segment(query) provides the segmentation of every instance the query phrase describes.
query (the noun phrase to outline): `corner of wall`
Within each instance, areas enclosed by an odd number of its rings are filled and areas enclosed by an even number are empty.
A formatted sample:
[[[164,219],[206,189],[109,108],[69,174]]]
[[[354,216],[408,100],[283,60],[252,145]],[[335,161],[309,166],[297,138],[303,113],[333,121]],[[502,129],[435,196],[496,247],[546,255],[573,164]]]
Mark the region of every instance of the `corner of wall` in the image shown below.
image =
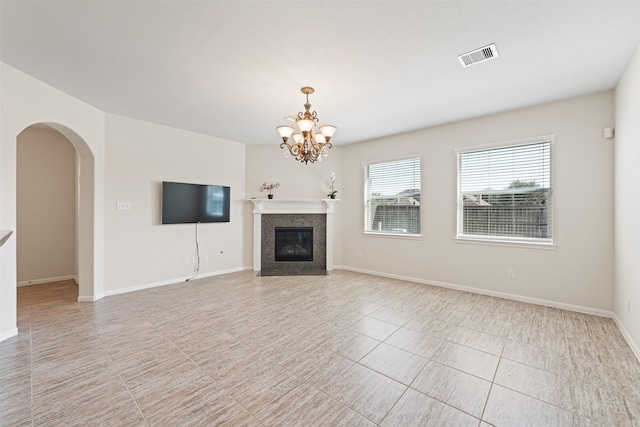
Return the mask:
[[[615,253],[614,276],[614,318],[620,330],[640,361],[640,271],[637,267],[637,260],[640,255],[640,247],[636,244],[640,238],[640,230],[637,225],[637,219],[640,214],[640,172],[640,123],[638,119],[640,115],[640,46],[638,46],[619,82],[615,91],[615,140],[614,223]]]

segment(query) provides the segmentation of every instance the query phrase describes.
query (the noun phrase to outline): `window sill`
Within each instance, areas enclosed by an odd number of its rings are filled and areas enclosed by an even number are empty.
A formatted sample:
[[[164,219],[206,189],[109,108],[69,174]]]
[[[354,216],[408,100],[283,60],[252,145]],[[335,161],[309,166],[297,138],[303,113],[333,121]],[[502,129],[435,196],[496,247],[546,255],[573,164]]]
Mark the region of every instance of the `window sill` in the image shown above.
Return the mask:
[[[455,238],[456,243],[495,246],[513,247],[533,249],[552,250],[556,250],[556,245],[551,242],[521,241],[523,240],[505,240],[493,238],[482,238],[460,237]]]
[[[362,234],[367,237],[378,237],[391,238],[411,240],[422,240],[422,235],[420,234],[393,233],[391,233],[366,232],[366,231]]]

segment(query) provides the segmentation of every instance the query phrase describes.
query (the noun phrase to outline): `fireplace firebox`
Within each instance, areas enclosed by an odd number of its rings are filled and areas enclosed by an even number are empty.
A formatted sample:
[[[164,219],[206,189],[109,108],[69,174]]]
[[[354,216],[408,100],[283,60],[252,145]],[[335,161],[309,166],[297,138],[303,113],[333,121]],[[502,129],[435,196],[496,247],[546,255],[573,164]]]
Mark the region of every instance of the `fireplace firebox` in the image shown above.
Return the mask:
[[[313,261],[313,227],[275,227],[275,261]]]

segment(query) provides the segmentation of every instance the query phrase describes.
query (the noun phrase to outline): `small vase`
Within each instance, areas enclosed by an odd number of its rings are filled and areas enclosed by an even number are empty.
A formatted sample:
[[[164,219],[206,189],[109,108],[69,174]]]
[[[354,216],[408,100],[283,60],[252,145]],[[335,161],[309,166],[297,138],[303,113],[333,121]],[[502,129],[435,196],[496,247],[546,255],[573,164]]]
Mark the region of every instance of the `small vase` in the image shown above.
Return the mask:
[[[268,199],[273,199],[273,194],[268,194]]]
[[[331,199],[335,199],[336,198],[335,194],[331,194],[330,197]]]

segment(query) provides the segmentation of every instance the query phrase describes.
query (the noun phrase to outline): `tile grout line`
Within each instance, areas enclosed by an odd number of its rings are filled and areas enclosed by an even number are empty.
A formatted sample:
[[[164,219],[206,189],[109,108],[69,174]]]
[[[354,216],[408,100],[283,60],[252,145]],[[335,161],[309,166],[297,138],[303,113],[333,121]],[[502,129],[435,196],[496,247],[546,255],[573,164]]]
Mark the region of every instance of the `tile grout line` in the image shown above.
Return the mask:
[[[197,363],[182,350],[182,348],[171,339],[160,329],[143,314],[143,316],[149,323],[153,325],[156,330],[171,343],[174,347],[178,349],[181,354],[202,372],[203,375],[210,379],[211,383],[213,384],[221,390],[222,390],[235,402],[249,414],[264,427],[264,423],[251,411],[247,408],[239,401],[225,388],[220,385]],[[243,343],[243,341],[234,336],[228,332],[223,331],[227,333],[239,342]],[[207,387],[205,386],[201,387],[200,389]]]
[[[512,316],[513,320],[504,321],[504,319],[509,316],[500,316],[496,313],[492,318],[490,314],[481,321],[477,326],[479,329],[471,328],[468,326],[460,326],[475,331],[502,337],[502,345],[497,364],[491,380],[489,390],[480,417],[479,424],[486,423],[482,418],[493,413],[494,423],[497,419],[498,412],[487,412],[488,409],[497,408],[495,399],[493,400],[492,407],[488,406],[489,399],[492,393],[498,397],[499,387],[504,387],[504,390],[509,390],[509,393],[513,392],[513,397],[519,401],[525,398],[531,399],[531,403],[537,408],[539,404],[534,401],[550,405],[549,409],[554,406],[559,409],[579,418],[575,400],[577,391],[585,392],[591,388],[577,390],[574,384],[570,384],[571,392],[568,397],[573,400],[569,403],[573,405],[572,410],[568,410],[563,407],[532,396],[528,394],[502,385],[496,382],[498,369],[501,369],[502,366],[509,367],[509,362],[536,370],[543,371],[553,375],[558,378],[564,377],[562,373],[567,371],[572,372],[579,372],[579,378],[586,378],[587,374],[598,374],[608,375],[615,383],[621,387],[629,383],[633,377],[628,380],[620,375],[625,375],[622,370],[625,366],[625,360],[621,355],[620,362],[611,367],[616,370],[611,372],[607,371],[594,371],[593,363],[597,361],[595,358],[597,354],[593,353],[590,358],[588,353],[590,349],[600,352],[605,356],[614,356],[617,348],[610,348],[606,347],[608,341],[602,338],[604,334],[610,333],[609,329],[599,324],[572,317],[573,316],[563,315],[558,319],[557,313],[553,312],[542,311],[533,318],[546,319],[547,322],[540,322],[536,323],[536,331],[527,333],[527,329],[531,324],[526,322],[527,316],[521,317]],[[294,319],[298,319],[299,314],[294,310],[289,308],[291,305],[284,305],[278,294],[260,295],[253,298],[245,286],[240,288],[243,294],[239,296],[227,293],[225,298],[230,308],[237,308],[246,303],[247,309],[251,309],[250,313],[257,315],[266,315],[265,320],[272,322],[281,322],[289,313]],[[424,365],[410,383],[393,403],[381,419],[380,424],[387,418],[394,408],[398,409],[399,401],[408,395],[407,388],[412,388],[412,391],[419,393],[458,411],[467,414],[475,419],[479,417],[474,416],[451,405],[434,398],[418,390],[414,389],[410,386],[416,384],[416,379],[425,369],[428,363],[442,364],[432,359],[441,350],[437,350],[431,357],[425,357],[421,355],[387,343],[384,341],[379,341],[373,348],[369,349],[366,353],[356,361],[346,357],[328,347],[324,347],[318,343],[314,348],[322,348],[328,352],[338,355],[356,364],[375,372],[380,375],[390,379],[403,385],[402,383],[376,370],[362,364],[361,362],[373,352],[380,348],[380,344],[383,343],[406,352],[423,358],[427,360],[427,364]],[[35,336],[39,340],[34,340],[30,312],[28,317],[29,321],[28,326],[30,333],[28,340],[29,350],[30,359],[24,367],[31,366],[31,376],[30,380],[31,394],[31,426],[36,425],[34,415],[39,409],[34,407],[34,391],[39,389],[38,377],[33,375],[33,366],[39,366],[39,361],[36,363],[33,357],[34,353],[39,354],[39,346],[41,334],[50,333],[47,329],[42,327],[41,322],[47,321],[46,313],[40,311],[41,307],[47,308],[48,305],[43,306],[43,302],[39,294],[37,300],[34,300],[35,306],[39,308],[35,311],[38,320],[37,327],[38,332]],[[460,350],[464,347],[496,356],[496,354],[474,347],[469,346],[476,345],[484,348],[495,349],[491,344],[495,344],[492,338],[485,342],[480,339],[484,336],[476,337],[467,344],[461,344],[450,340],[456,338],[452,335],[447,338],[438,338],[437,348],[441,348],[442,344],[448,342],[457,344],[461,346]],[[318,387],[326,387],[326,381],[314,381],[320,386],[315,386],[306,380],[301,376],[296,375],[294,372],[283,366],[279,365],[296,378],[299,378],[301,384],[305,384],[318,390],[330,398],[342,407],[346,408],[368,420],[369,419],[337,399],[333,398],[329,394]],[[238,340],[255,349],[264,347],[266,353],[268,349],[279,347],[280,341],[275,334],[273,340],[264,341],[265,345],[263,346],[256,341],[252,341],[251,335],[243,335],[246,341]],[[322,305],[313,305],[317,303],[322,304],[325,300],[321,298],[320,294],[315,292],[311,295],[311,299],[297,300],[295,298],[297,292],[288,292],[293,295],[291,298],[287,297],[287,301],[297,301],[310,308],[322,307]],[[281,316],[275,316],[267,310],[257,309],[258,305],[265,302],[275,303],[277,307],[284,308],[286,312]],[[113,372],[118,372],[120,379],[124,382],[122,375],[106,347],[109,342],[108,335],[98,335],[103,350],[106,351],[112,366],[117,370]],[[237,330],[240,332],[238,318],[232,316],[232,311],[224,310],[230,317],[219,317],[223,325],[235,325]],[[341,315],[341,310],[336,311],[325,309],[321,309],[313,314],[318,320],[327,319],[332,314]],[[145,311],[145,318],[148,320],[147,316],[162,315],[162,308],[164,304],[159,298],[158,304],[151,307],[151,311]],[[581,404],[586,416],[599,407],[600,402],[589,403],[588,399]],[[515,382],[509,383],[514,387],[521,388],[519,384],[535,384],[538,378],[533,371],[532,376],[522,377],[525,383]],[[201,370],[204,370],[190,358],[182,349],[188,350],[188,347],[180,347],[174,341],[168,340],[175,347],[193,364]],[[350,300],[355,298],[355,292],[344,293],[337,296],[330,297],[337,300],[339,299]],[[505,327],[509,327],[512,332],[508,335],[497,335],[493,332]],[[90,305],[79,304],[86,309],[82,310],[84,318],[91,318]],[[619,419],[630,420],[634,420],[635,408],[625,414]],[[97,330],[101,330],[100,321],[96,321],[90,325],[94,334],[97,334]],[[566,351],[569,353],[560,358],[559,348],[564,348],[567,343],[570,349],[576,351]],[[327,377],[330,381],[335,382],[340,381],[342,374],[338,373]],[[376,296],[371,298],[372,301],[379,301],[383,294],[376,291],[371,291],[371,295]],[[300,350],[304,347],[306,353],[306,347],[302,346],[299,350],[297,346],[289,350],[289,352],[293,351],[300,356],[304,356],[304,352]],[[166,337],[171,334],[171,330],[163,327],[156,329]],[[396,309],[395,306],[380,306],[390,308],[396,310],[410,312],[413,305],[406,305],[407,309]],[[281,329],[289,328],[296,323],[288,322],[284,324],[277,323]],[[554,333],[561,329],[566,344],[558,341],[559,335]],[[165,293],[164,298],[169,297],[170,299],[177,298],[179,295],[173,292]],[[460,317],[458,314],[450,317],[451,322],[443,321],[458,326],[460,322],[456,323],[452,321]],[[625,399],[621,404],[632,404],[635,400],[632,395],[628,397],[632,400]],[[447,366],[453,370],[474,376],[466,371],[443,364],[443,366]],[[134,402],[143,420],[146,422],[144,415],[134,398]],[[557,402],[559,400],[550,398],[553,395],[542,394],[545,399]],[[263,424],[249,411],[247,412],[252,416],[251,420],[259,424]],[[431,347],[428,342],[420,345],[419,349],[426,348],[427,350]],[[504,416],[521,416],[524,414],[517,414],[507,411]],[[282,286],[276,289],[280,293],[286,291],[286,287]],[[539,394],[527,387],[521,389],[535,394]],[[615,406],[607,406],[607,410],[612,414]],[[414,332],[418,332],[426,336],[423,331],[407,328]],[[196,307],[189,304],[179,304],[183,307]],[[133,397],[125,382],[124,384],[131,398]],[[335,290],[336,282],[327,290]],[[589,341],[582,342],[581,338],[586,331],[586,335],[584,339]],[[457,304],[457,310],[463,309],[463,305]],[[369,336],[356,331],[353,331],[357,335]],[[225,292],[229,291],[232,285],[226,286]],[[505,347],[512,340],[513,347]],[[214,313],[212,308],[208,308],[206,312]],[[394,289],[390,289],[390,296],[393,297]],[[345,323],[344,330],[349,329],[348,323]],[[384,320],[369,316],[382,322],[387,322]],[[438,325],[434,325],[435,330],[441,329]],[[192,290],[201,291],[204,289],[192,288]],[[266,327],[265,332],[271,333],[270,329]],[[462,341],[465,337],[464,334],[459,336]],[[309,290],[309,287],[303,287],[305,292]],[[110,315],[112,311],[108,310],[105,314]],[[573,334],[573,338],[569,340],[571,331]],[[116,357],[116,353],[112,353],[116,360],[120,360]],[[113,314],[119,316],[121,313],[114,312]],[[350,340],[344,340],[347,346]],[[337,284],[337,285],[348,284],[346,282]],[[134,302],[132,299],[132,303],[126,302],[130,306]],[[409,336],[411,339],[420,337]],[[611,389],[612,393],[619,391]],[[399,329],[405,326],[400,326],[396,325]],[[119,321],[114,317],[114,322]],[[242,311],[240,311],[238,315],[242,315]],[[508,348],[511,352],[505,352]],[[192,356],[197,357],[196,352]],[[466,365],[460,365],[463,369]],[[398,378],[406,378],[404,375]],[[587,384],[593,384],[590,380]],[[220,390],[226,390],[220,386]],[[110,305],[105,307],[109,310]],[[531,345],[530,349],[525,346]],[[565,366],[568,362],[570,367]],[[542,327],[546,324],[548,328]],[[312,378],[305,375],[305,378]],[[359,286],[355,291],[359,291]],[[339,317],[343,320],[343,315]],[[351,341],[351,345],[356,344]],[[393,371],[388,371],[393,375]],[[138,307],[137,302],[134,306]],[[365,318],[369,315],[363,315]],[[246,409],[240,403],[240,406]],[[562,414],[563,417],[568,414]],[[607,353],[608,349],[611,354]],[[212,380],[213,384],[217,383]],[[235,398],[231,397],[238,403]],[[217,294],[209,294],[214,296]],[[566,401],[562,398],[562,402]],[[184,309],[189,311],[189,308]],[[161,317],[158,317],[159,322]],[[598,340],[602,341],[599,344]],[[215,309],[220,308],[216,306]],[[572,374],[570,378],[574,377]],[[388,336],[385,340],[389,339]],[[51,314],[57,314],[52,312]],[[182,320],[188,320],[187,318]],[[505,372],[503,367],[503,373]]]
[[[30,362],[30,385],[31,391],[30,389],[31,405],[31,423],[32,427],[34,427],[35,423],[34,402],[34,389],[33,380],[34,376],[33,361],[33,336],[32,332],[31,311],[30,303],[28,306],[29,312],[29,346],[30,352],[29,350]]]
[[[407,386],[403,392],[394,403],[387,411],[381,419],[380,423],[375,424],[380,425],[392,411],[397,405],[400,401],[403,398],[410,388],[411,387]]]
[[[485,413],[491,393],[493,389],[493,387],[495,383],[495,379],[497,375],[498,369],[499,369],[503,359],[504,349],[506,346],[506,340],[503,345],[495,371],[492,379],[490,383],[490,387],[488,392],[487,395],[480,418],[481,422],[485,421],[484,418]]]
[[[569,340],[568,325],[567,326],[566,316],[564,312],[562,312],[563,327],[564,337],[567,343],[570,368],[568,379],[569,384],[570,388],[570,395],[572,410],[571,409],[572,416],[575,420],[576,417],[580,418],[581,416],[578,412],[577,398],[576,391],[576,387],[575,387],[577,378],[574,378],[573,366],[574,366],[573,360],[573,356],[571,350],[571,340]]]
[[[122,376],[120,369],[111,356],[105,345],[104,341],[101,336],[95,328],[93,323],[89,317],[86,313],[84,309],[81,309],[96,336],[99,340],[103,350],[109,359],[112,365],[118,374],[118,376],[128,393],[132,401],[135,405],[138,411],[146,425],[150,427],[150,425],[145,416],[138,403],[133,396],[126,382]],[[90,302],[87,304],[95,304],[95,302]],[[127,301],[126,303],[130,305]],[[80,307],[82,308],[82,304]]]
[[[475,419],[478,419],[479,423],[483,421],[476,416],[466,411],[456,407],[447,402],[441,400],[429,394],[412,387],[415,381],[418,377],[424,370],[429,363],[432,362],[466,374],[486,381],[482,378],[476,376],[456,368],[445,365],[431,358],[427,358],[427,362],[407,387],[407,390],[410,389],[427,397],[445,405],[455,410],[463,413]],[[444,343],[446,340],[443,340]]]

